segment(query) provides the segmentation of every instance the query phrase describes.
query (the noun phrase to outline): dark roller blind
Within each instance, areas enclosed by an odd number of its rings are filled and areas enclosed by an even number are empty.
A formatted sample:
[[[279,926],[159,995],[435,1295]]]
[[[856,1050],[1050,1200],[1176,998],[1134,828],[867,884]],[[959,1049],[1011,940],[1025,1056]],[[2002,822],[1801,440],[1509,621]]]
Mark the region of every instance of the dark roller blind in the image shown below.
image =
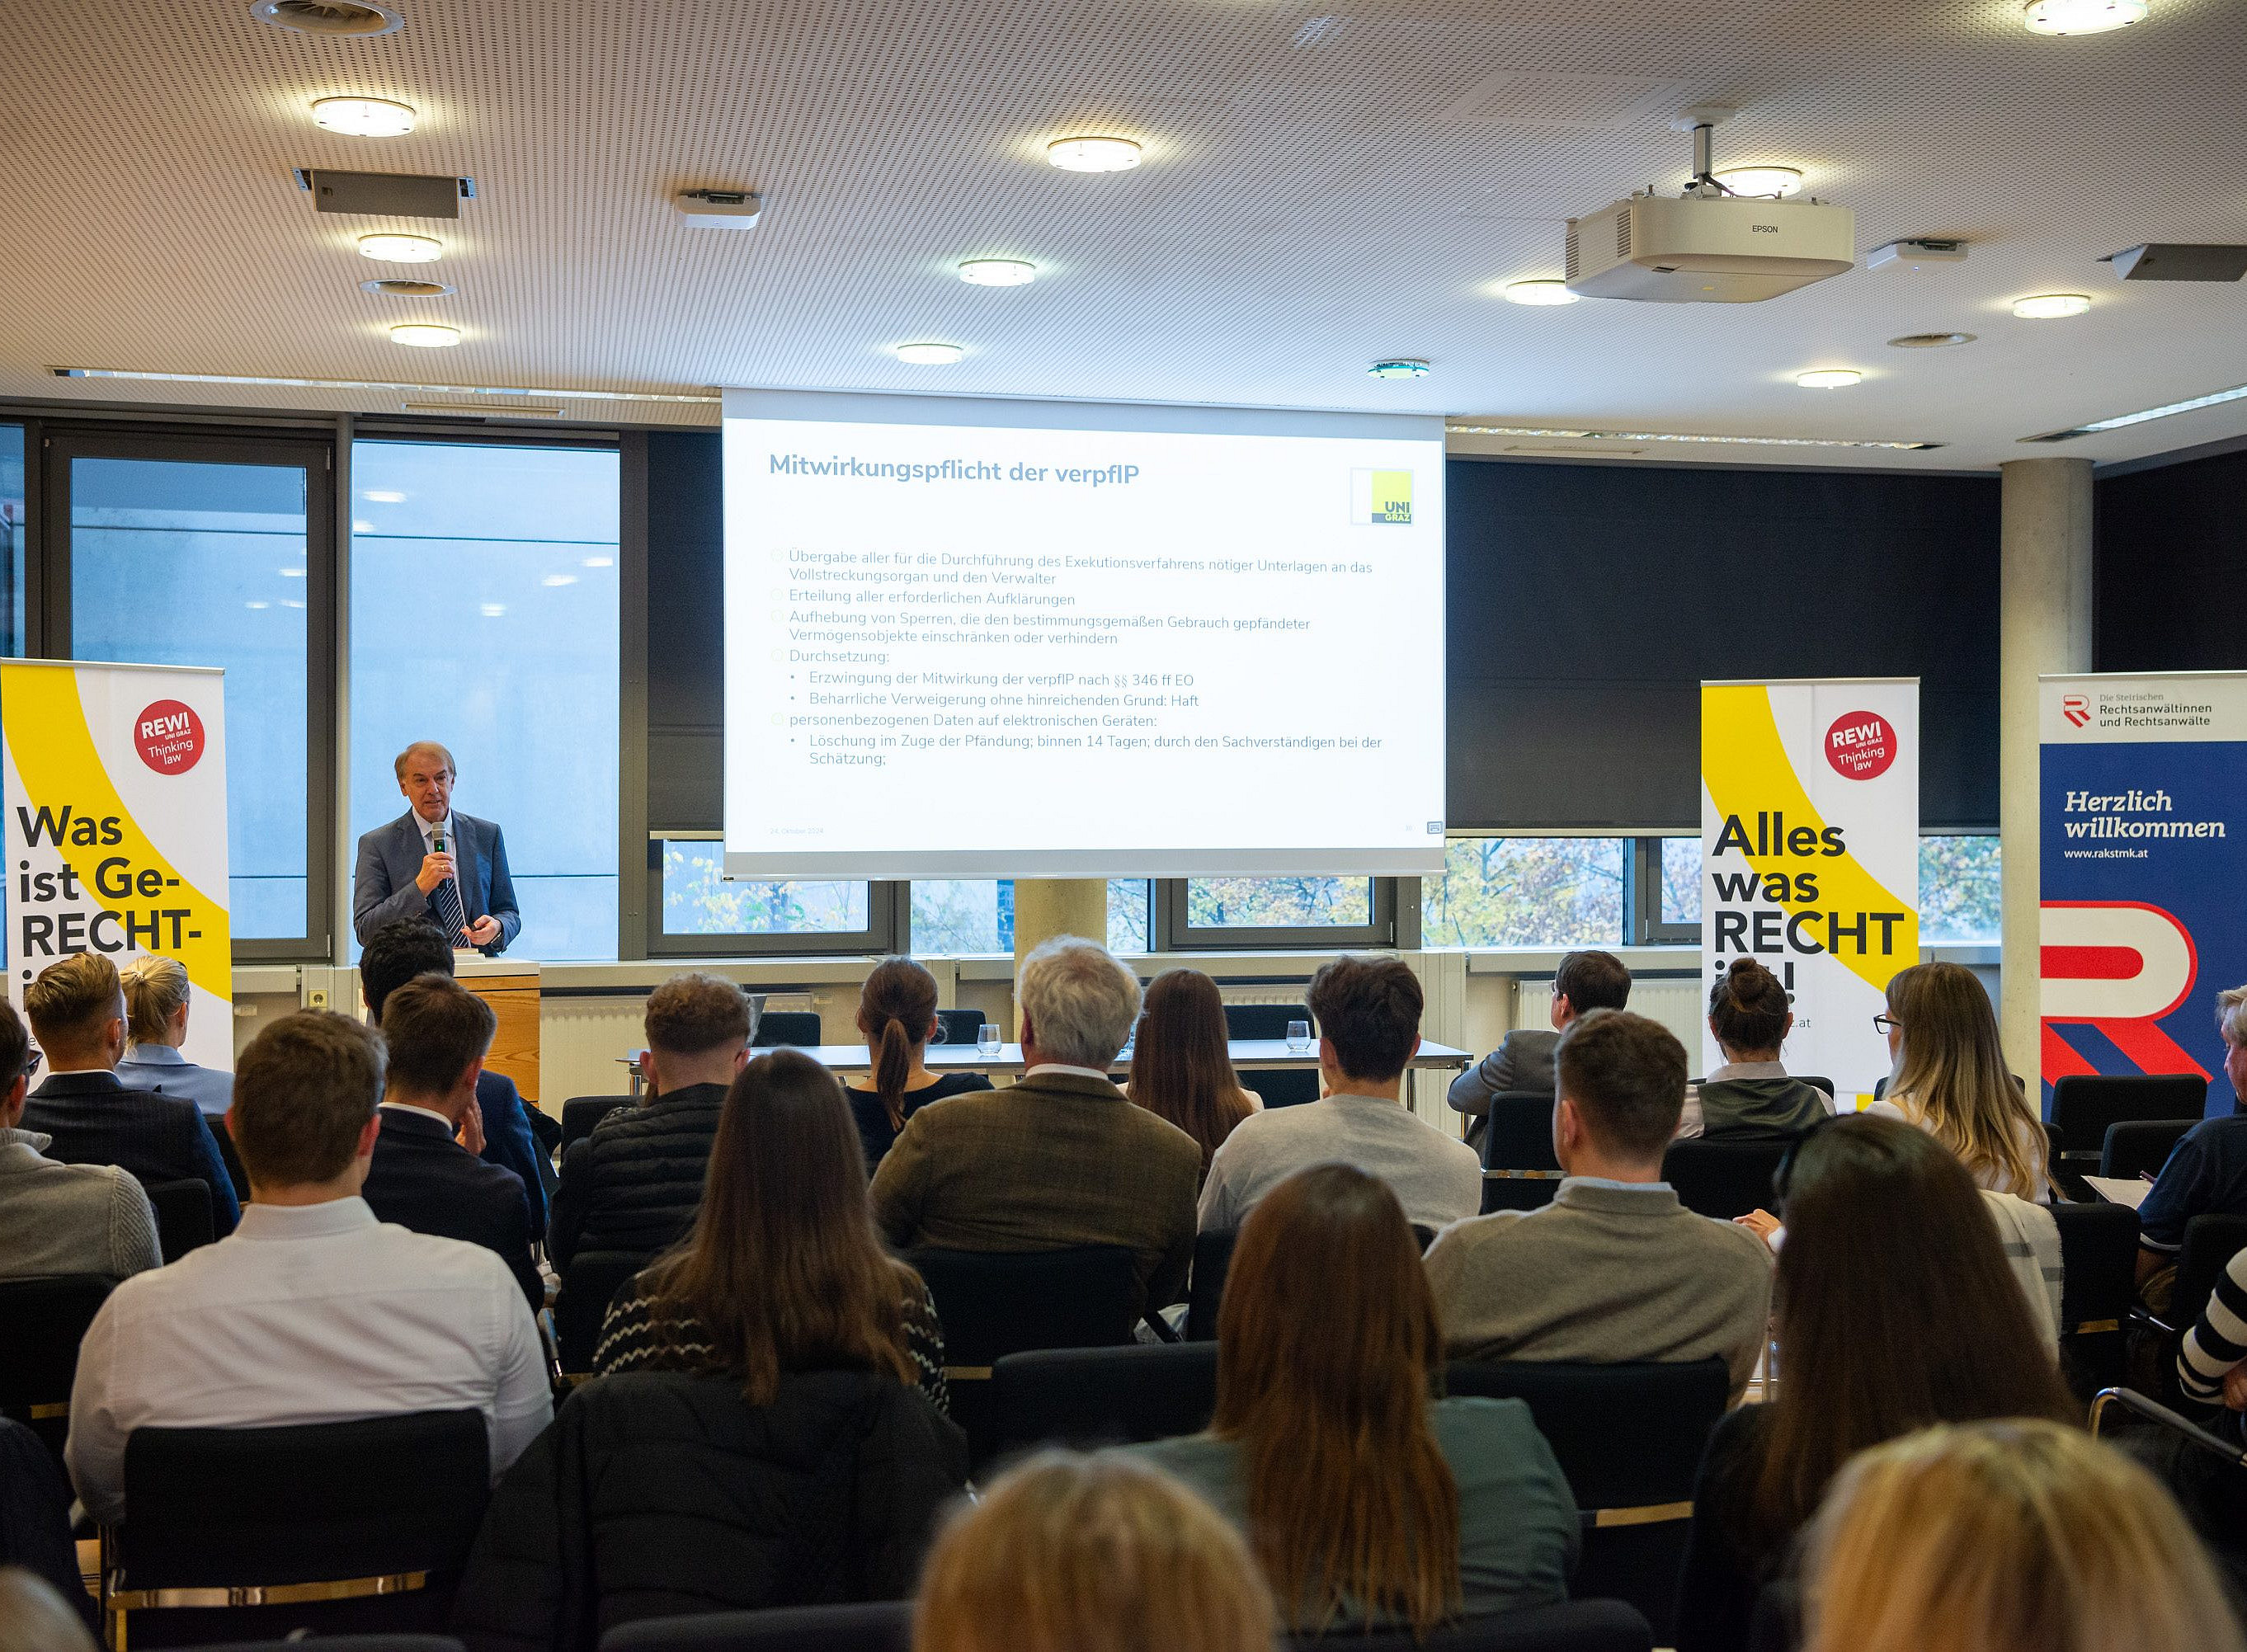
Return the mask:
[[[653,829],[716,829],[722,825],[723,588],[721,439],[716,432],[650,432],[647,440],[649,826]]]
[[[2239,616],[2239,594],[2247,573],[2247,452],[2237,452],[2101,480],[2095,484],[2096,522],[2094,665],[2100,671],[2247,670],[2247,627]]]

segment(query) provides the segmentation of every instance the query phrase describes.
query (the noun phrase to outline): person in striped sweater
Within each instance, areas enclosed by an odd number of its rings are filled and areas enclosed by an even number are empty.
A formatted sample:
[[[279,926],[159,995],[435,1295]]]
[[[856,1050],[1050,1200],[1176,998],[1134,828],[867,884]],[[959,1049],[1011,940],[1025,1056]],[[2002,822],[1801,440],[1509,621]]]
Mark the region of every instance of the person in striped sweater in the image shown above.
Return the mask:
[[[2234,1255],[2218,1279],[2203,1311],[2182,1340],[2178,1360],[2178,1377],[2185,1396],[2212,1405],[2220,1403],[2232,1411],[2247,1411],[2247,1251]]]

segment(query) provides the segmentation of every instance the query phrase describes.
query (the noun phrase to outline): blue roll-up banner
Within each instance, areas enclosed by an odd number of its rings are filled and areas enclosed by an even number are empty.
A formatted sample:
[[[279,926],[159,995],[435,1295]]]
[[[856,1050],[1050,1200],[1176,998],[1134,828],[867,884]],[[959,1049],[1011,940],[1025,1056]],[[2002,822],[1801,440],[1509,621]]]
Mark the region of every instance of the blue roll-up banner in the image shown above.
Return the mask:
[[[2052,676],[2041,679],[2041,1067],[2048,1106],[2051,1084],[2068,1075],[2195,1073],[2211,1080],[2208,1112],[2229,1113],[2235,1100],[2222,1076],[2225,1049],[2216,1023],[2216,993],[2247,980],[2247,672]]]

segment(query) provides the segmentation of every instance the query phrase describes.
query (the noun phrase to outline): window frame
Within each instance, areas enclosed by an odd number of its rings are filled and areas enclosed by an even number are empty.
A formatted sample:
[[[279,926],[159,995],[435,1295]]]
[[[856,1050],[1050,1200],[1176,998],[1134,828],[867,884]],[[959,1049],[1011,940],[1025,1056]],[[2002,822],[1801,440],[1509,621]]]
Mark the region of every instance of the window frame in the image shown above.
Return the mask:
[[[1188,878],[1155,879],[1151,950],[1157,952],[1304,951],[1308,952],[1395,948],[1402,945],[1398,877],[1370,877],[1369,922],[1356,925],[1246,927],[1196,925],[1189,918]],[[1411,913],[1417,930],[1417,900]]]
[[[1641,834],[1629,838],[1629,865],[1625,885],[1624,919],[1625,944],[1637,945],[1698,945],[1701,933],[1701,924],[1669,921],[1663,919],[1663,846],[1666,836],[1687,836],[1684,834],[1655,835]]]
[[[835,882],[866,881],[868,891],[868,924],[864,930],[760,934],[741,932],[674,936],[663,932],[663,845],[667,842],[723,842],[721,830],[653,829],[645,832],[644,869],[647,895],[645,944],[648,959],[703,959],[857,955],[887,956],[902,950],[900,929],[910,904],[908,885],[901,881],[830,879]]]

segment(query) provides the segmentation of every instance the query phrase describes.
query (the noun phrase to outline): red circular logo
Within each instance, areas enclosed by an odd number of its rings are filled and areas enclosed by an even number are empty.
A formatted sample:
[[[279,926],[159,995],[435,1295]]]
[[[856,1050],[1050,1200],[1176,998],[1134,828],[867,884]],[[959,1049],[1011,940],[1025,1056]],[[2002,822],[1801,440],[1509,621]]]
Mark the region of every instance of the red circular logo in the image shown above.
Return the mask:
[[[1836,773],[1851,780],[1871,780],[1886,772],[1897,756],[1898,743],[1895,730],[1882,715],[1859,710],[1844,715],[1831,725],[1825,738],[1826,757]]]
[[[195,767],[205,749],[205,730],[195,710],[176,700],[164,700],[151,703],[137,716],[133,731],[136,747],[142,761],[151,770],[166,776],[183,774]]]

